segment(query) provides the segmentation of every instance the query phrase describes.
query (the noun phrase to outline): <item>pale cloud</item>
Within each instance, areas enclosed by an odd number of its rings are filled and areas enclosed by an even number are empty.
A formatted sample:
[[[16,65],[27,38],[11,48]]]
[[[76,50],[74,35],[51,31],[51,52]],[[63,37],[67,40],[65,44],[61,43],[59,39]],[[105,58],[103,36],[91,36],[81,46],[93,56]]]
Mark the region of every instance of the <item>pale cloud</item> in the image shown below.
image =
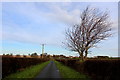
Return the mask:
[[[51,44],[58,44],[59,43],[59,39],[58,37],[56,41],[56,37],[53,35],[54,36],[50,36],[49,34],[46,34],[42,35],[42,33],[38,33],[38,35],[35,31],[34,33],[34,29],[32,33],[32,30],[27,30],[27,28],[20,28],[20,26],[16,24],[9,24],[7,27],[7,25],[3,27],[6,27],[8,29],[4,29],[7,31],[3,31],[2,36],[3,34],[3,40],[7,40],[20,42],[33,43],[39,44],[37,43],[42,44],[42,43]]]
[[[118,2],[120,0],[2,0],[2,2]]]
[[[69,12],[65,9],[63,9],[59,6],[55,5],[56,6],[51,6],[50,8],[51,12],[47,13],[40,10],[35,4],[36,3],[19,3],[15,4],[17,3],[14,3],[10,4],[5,4],[4,8],[5,7],[9,7],[7,9],[8,13],[9,11],[12,12],[22,15],[33,21],[33,23],[37,23],[37,24],[41,25],[41,23],[44,23],[47,19],[50,22],[55,22],[57,21],[58,23],[69,24],[75,24],[77,20],[77,17],[79,14],[80,13],[79,10],[73,10]],[[57,31],[59,32],[52,35],[48,34],[44,34],[44,35],[41,33],[42,29],[38,34],[35,32],[31,30],[34,29],[38,29],[36,28],[40,29],[39,28],[35,26],[31,26],[32,23],[26,25],[26,27],[20,27],[22,26],[13,22],[15,21],[9,20],[10,21],[6,22],[8,24],[3,25],[4,29],[3,30],[3,40],[12,40],[24,42],[42,43],[55,44],[59,44],[64,39],[60,39],[63,37],[62,34],[62,33],[64,29],[63,28],[61,33],[61,31]],[[51,29],[52,27],[54,31],[54,27],[51,26]],[[67,6],[71,4],[66,4]]]
[[[113,23],[112,28],[116,30],[117,32],[118,28],[118,20],[112,21]]]
[[[44,17],[44,20],[48,19],[53,20],[55,20],[53,19],[54,17],[56,21],[57,20],[60,21],[64,23],[70,24],[72,23],[76,23],[76,20],[77,22],[80,15],[80,10],[78,9],[73,10],[69,11],[68,12],[65,8],[65,6],[69,6],[68,7],[70,6],[70,3],[61,3],[61,5],[56,5],[58,4],[54,3],[47,7],[51,7],[49,9],[52,11],[47,13],[48,12],[44,12],[42,11],[34,4],[36,3],[19,3],[21,4],[17,3],[19,4],[13,3],[13,6],[12,4],[7,6],[7,7],[11,7],[12,9],[11,11],[15,12],[19,14],[21,14],[31,19],[35,22],[39,23],[40,21],[39,19],[42,17]],[[48,6],[50,4],[49,2]],[[14,5],[16,4],[17,6]],[[63,4],[64,6],[62,6]]]
[[[41,29],[39,33],[36,32],[31,30],[38,29],[40,29],[42,22],[43,23],[47,24],[48,23],[44,23],[47,21],[52,23],[56,23],[56,22],[60,24],[62,23],[63,24],[72,25],[78,23],[79,23],[81,11],[80,12],[79,8],[74,9],[70,10],[67,9],[71,6],[71,3],[61,3],[60,5],[56,5],[59,3],[50,3],[46,4],[46,7],[51,11],[49,12],[45,12],[41,10],[41,7],[43,6],[38,7],[37,8],[36,3],[17,3],[7,4],[6,2],[4,7],[7,7],[7,10],[5,11],[11,12],[15,12],[13,13],[19,14],[26,17],[34,23],[32,24],[39,24],[40,26],[40,27],[32,26],[31,27],[32,23],[27,24],[26,27],[20,27],[22,26],[15,23],[13,21],[9,21],[8,20],[7,25],[3,25],[3,26],[5,29],[3,33],[3,39],[9,40],[13,40],[21,42],[25,42],[40,43],[56,44],[60,44],[64,37],[62,33],[64,30],[66,26],[62,26],[60,27],[64,29],[62,29],[57,31],[54,31],[55,26],[51,26],[49,27],[53,28],[53,32],[56,32],[53,34],[48,34],[52,32],[50,31],[46,30],[47,34],[42,34],[46,32],[42,30]],[[117,22],[116,25],[113,26],[117,26]],[[58,27],[57,25],[56,27]],[[50,4],[52,5],[49,5]]]
[[[50,8],[54,11],[52,13],[48,13],[47,16],[49,16],[51,18],[56,20],[65,24],[72,25],[78,23],[80,14],[80,10],[78,9],[73,10],[71,11],[67,11],[66,9],[59,7],[61,6],[53,5],[55,6],[50,6]]]

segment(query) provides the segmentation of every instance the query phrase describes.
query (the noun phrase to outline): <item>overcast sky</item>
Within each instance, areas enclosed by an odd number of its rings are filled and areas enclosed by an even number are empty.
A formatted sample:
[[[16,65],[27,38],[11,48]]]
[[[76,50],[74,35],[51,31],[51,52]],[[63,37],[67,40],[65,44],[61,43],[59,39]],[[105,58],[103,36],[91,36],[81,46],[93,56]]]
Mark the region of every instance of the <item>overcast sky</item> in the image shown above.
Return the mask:
[[[77,56],[77,53],[71,52],[65,49],[65,48],[62,43],[63,42],[65,38],[64,33],[65,29],[66,29],[74,24],[79,23],[79,18],[82,11],[89,5],[94,8],[99,8],[101,12],[102,11],[106,11],[107,10],[109,12],[111,21],[114,23],[113,26],[113,31],[114,35],[112,37],[105,41],[102,41],[99,45],[98,43],[98,47],[96,48],[91,49],[92,52],[90,53],[93,53],[88,55],[90,56],[103,55],[114,56],[118,56],[118,30],[118,4],[117,2],[92,2],[56,2],[58,3],[52,2],[16,2],[18,3],[12,2],[4,2],[6,3],[2,3],[2,35],[3,37],[0,36],[0,38],[2,41],[1,45],[2,44],[3,45],[2,54],[5,53],[24,54],[30,54],[34,52],[41,53],[41,44],[46,44],[45,47],[45,52],[47,52],[49,54],[57,54],[72,55]]]

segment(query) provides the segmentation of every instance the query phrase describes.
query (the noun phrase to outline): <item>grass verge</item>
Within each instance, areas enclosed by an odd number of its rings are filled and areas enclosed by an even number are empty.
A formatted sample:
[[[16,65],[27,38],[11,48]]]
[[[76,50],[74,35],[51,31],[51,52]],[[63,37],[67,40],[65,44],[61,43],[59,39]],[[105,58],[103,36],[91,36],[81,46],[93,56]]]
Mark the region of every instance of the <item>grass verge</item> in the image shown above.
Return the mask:
[[[47,64],[51,61],[48,61],[46,62],[32,66],[25,69],[24,71],[18,72],[15,73],[10,75],[3,79],[3,80],[7,80],[7,78],[34,78],[46,65],[47,67]]]
[[[88,76],[85,75],[75,71],[75,70],[71,68],[64,65],[57,61],[55,61],[55,63],[60,72],[60,73],[63,79],[64,78],[80,78],[84,80],[89,80]]]

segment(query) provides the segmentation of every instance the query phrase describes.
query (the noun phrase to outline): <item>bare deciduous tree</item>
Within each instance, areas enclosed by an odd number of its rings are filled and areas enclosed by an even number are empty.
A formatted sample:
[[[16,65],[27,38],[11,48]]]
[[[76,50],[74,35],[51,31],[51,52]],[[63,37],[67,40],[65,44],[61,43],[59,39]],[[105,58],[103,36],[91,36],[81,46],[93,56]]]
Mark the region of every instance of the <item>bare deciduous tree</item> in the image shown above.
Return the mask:
[[[87,58],[88,52],[89,49],[96,46],[96,44],[103,40],[104,40],[109,37],[111,36],[111,31],[112,27],[111,29],[112,24],[109,19],[109,16],[107,12],[101,12],[97,9],[95,8],[93,9],[89,7],[87,7],[82,13],[80,17],[80,24],[76,24],[68,29],[67,31],[66,29],[66,41],[65,43],[67,46],[71,51],[75,51],[78,52],[82,60],[85,60]]]

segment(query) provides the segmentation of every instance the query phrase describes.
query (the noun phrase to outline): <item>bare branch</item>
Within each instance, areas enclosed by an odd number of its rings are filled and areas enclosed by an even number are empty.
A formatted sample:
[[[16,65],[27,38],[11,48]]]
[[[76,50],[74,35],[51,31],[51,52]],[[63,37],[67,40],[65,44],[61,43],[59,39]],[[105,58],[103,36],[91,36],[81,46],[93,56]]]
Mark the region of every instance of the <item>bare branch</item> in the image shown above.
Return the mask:
[[[112,34],[109,32],[113,29],[111,29],[112,24],[109,20],[109,16],[107,12],[101,12],[97,9],[96,8],[92,9],[88,7],[83,11],[83,13],[81,15],[80,20],[81,18],[80,23],[81,24],[77,24],[73,26],[74,27],[68,29],[66,32],[66,42],[67,40],[66,44],[68,48],[72,51],[75,51],[79,53],[80,55],[80,56],[84,57],[83,55],[85,54],[86,57],[88,53],[88,49],[93,47],[98,43],[101,41],[106,39],[106,38],[111,36]]]

